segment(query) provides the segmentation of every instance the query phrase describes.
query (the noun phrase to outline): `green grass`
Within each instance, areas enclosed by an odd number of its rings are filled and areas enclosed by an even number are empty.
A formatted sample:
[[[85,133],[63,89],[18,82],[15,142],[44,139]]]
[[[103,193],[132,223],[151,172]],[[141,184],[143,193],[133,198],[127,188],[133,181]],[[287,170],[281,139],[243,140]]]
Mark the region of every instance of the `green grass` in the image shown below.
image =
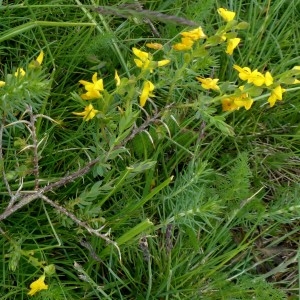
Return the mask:
[[[138,1],[155,14],[135,10],[127,1],[75,1],[0,1],[0,79],[7,82],[17,67],[26,67],[42,50],[46,53],[41,69],[34,70],[25,90],[7,90],[11,98],[0,97],[2,155],[0,159],[1,178],[0,187],[1,252],[0,299],[28,299],[29,285],[45,272],[48,289],[37,293],[31,299],[296,299],[300,298],[298,249],[299,233],[300,98],[299,85],[285,86],[284,99],[271,108],[261,100],[255,102],[251,109],[223,113],[219,104],[210,105],[211,94],[201,88],[195,76],[217,77],[232,90],[239,77],[232,65],[247,66],[262,72],[270,71],[274,77],[298,64],[300,60],[299,25],[300,7],[298,1],[268,0],[229,1],[227,8],[237,13],[236,19],[249,23],[248,29],[237,31],[242,41],[231,57],[224,53],[224,45],[210,47],[209,54],[202,53],[190,63],[191,57],[168,51],[169,47],[179,41],[179,32],[194,29],[185,25],[188,20],[199,24],[210,37],[224,24],[216,9],[227,6],[226,1]],[[104,81],[103,99],[93,103],[102,116],[85,123],[71,112],[82,111],[86,101],[77,96],[84,91],[78,80],[90,80],[95,71]],[[143,48],[146,42],[159,42],[166,45],[165,49],[154,54],[154,60],[171,58],[170,66],[155,69],[153,74],[140,74],[133,61],[132,47]],[[144,77],[155,82],[154,96],[141,112],[137,101]],[[2,217],[14,192],[19,195],[17,204],[31,197],[36,197],[6,217]],[[43,194],[48,198],[37,196],[37,178],[41,189],[56,182],[61,182]],[[118,69],[122,82],[119,92],[115,93],[114,69]],[[90,163],[94,165],[80,175],[71,175]],[[32,127],[32,115],[37,113],[47,117],[39,118]],[[102,15],[93,10],[95,6],[104,6]],[[34,172],[35,160],[38,159],[39,174]],[[34,112],[25,112],[29,104]],[[173,16],[167,19],[158,12]],[[46,269],[54,265],[55,273]]]

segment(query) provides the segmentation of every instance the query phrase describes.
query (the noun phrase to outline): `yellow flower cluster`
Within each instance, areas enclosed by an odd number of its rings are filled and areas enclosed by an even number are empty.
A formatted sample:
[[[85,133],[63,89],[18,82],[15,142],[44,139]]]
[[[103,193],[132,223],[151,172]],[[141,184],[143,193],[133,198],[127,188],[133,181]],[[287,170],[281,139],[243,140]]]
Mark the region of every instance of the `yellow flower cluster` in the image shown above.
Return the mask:
[[[29,64],[29,68],[36,68],[40,66],[41,66],[42,63],[44,58],[44,53],[45,52],[41,51],[37,58],[32,62]],[[15,77],[24,77],[26,75],[26,71],[22,68],[17,68],[16,72],[14,74]],[[6,85],[5,81],[0,81],[0,87],[2,87]]]
[[[267,71],[264,75],[256,69],[253,71],[248,67],[243,67],[243,68],[237,65],[234,65],[233,68],[239,72],[239,78],[258,87],[260,87],[264,85],[268,87],[274,84],[274,80],[270,72]],[[278,82],[271,91],[271,94],[268,100],[270,107],[273,107],[277,100],[282,100],[282,95],[285,91],[285,88],[284,90]]]
[[[149,70],[151,74],[155,68],[164,66],[170,63],[170,60],[166,59],[165,60],[155,61],[152,59],[152,55],[149,53],[136,48],[132,48],[132,50],[134,54],[137,58],[133,59],[137,67],[140,68],[145,71]],[[148,98],[150,97],[154,97],[154,96],[153,92],[155,87],[153,83],[148,80],[144,81],[144,82],[143,86],[139,100],[141,108],[142,107],[144,107]],[[150,43],[146,44],[147,47],[153,49],[158,50],[162,48],[162,45],[157,43]]]
[[[247,82],[246,86],[241,86],[231,95],[224,94],[222,90],[226,85],[218,86],[219,78],[210,78],[196,77],[203,89],[217,91],[220,95],[223,111],[232,111],[240,109],[242,107],[249,111],[254,102],[251,96],[256,96],[262,92],[262,88],[269,90],[270,94],[268,101],[271,107],[278,101],[282,100],[282,95],[286,91],[280,84],[300,83],[294,76],[300,74],[300,66],[293,67],[294,73],[282,80],[275,80],[269,71],[262,73],[256,69],[252,70],[248,67],[241,67],[235,64],[233,68],[238,71],[238,75],[240,79]],[[208,39],[201,27],[188,31],[181,32],[181,41],[173,45],[172,48],[177,51],[186,51],[192,49],[196,42],[202,39],[206,39],[201,48],[197,48],[195,55],[185,56],[185,59],[197,57],[202,54],[201,49],[205,54],[209,47],[225,42],[227,43],[227,47],[225,51],[228,55],[232,55],[234,50],[240,44],[241,39],[237,37],[236,29],[243,29],[248,24],[244,22],[238,23],[235,19],[236,13],[223,8],[219,8],[218,13],[227,24],[219,29],[214,36]],[[137,48],[133,47],[132,51],[134,55],[134,63],[141,71],[136,81],[132,80],[125,80],[122,82],[135,82],[143,78],[142,89],[140,93],[139,100],[140,106],[144,107],[149,97],[154,97],[155,85],[146,77],[157,68],[165,66],[169,64],[170,60],[166,59],[155,61],[152,54]],[[82,80],[78,81],[84,86],[85,92],[81,96],[82,99],[87,100],[99,99],[104,88],[102,79],[97,79],[97,72],[92,77],[92,82]],[[85,121],[93,119],[99,111],[94,108],[92,104],[88,104],[82,112],[74,112],[75,115],[82,116]],[[164,48],[160,43],[146,43],[146,45],[149,49],[160,50]],[[115,79],[117,87],[121,85],[121,80],[116,70],[115,72]],[[18,76],[22,76],[22,70],[17,71]],[[0,87],[2,86],[2,82],[0,82]]]
[[[204,39],[208,37],[204,34],[204,33],[201,27],[199,27],[195,29],[187,32],[184,32],[180,33],[182,37],[181,40],[181,42],[174,45],[173,44],[173,49],[179,51],[183,51],[190,50],[192,47],[195,41],[199,40],[200,39]]]
[[[164,66],[170,63],[170,60],[167,59],[158,61],[154,61],[151,54],[136,48],[132,48],[133,53],[136,57],[134,60],[136,66],[144,71],[149,71],[151,74],[155,68]],[[84,86],[85,92],[80,97],[84,100],[91,100],[98,99],[102,97],[101,92],[105,91],[104,90],[103,79],[97,79],[97,73],[94,73],[91,82],[83,80],[81,80],[78,82]],[[155,87],[153,83],[148,80],[144,80],[143,87],[139,99],[141,107],[144,107],[148,98],[154,96],[153,92]],[[100,110],[95,109],[93,105],[89,103],[82,112],[73,112],[73,114],[79,116],[83,117],[83,121],[88,121],[94,118]],[[156,43],[149,43],[147,47],[154,49],[161,49],[163,45]],[[121,85],[121,80],[116,70],[114,79],[115,79],[117,87]]]
[[[149,70],[151,74],[152,73],[154,68],[164,66],[170,63],[170,60],[153,61],[152,59],[152,55],[150,53],[142,51],[134,47],[133,46],[132,50],[134,54],[137,58],[134,59],[134,61],[137,67],[141,68],[143,70]]]
[[[264,85],[269,86],[273,84],[273,78],[269,71],[264,75],[261,73],[257,71],[257,69],[256,68],[253,72],[249,67],[243,67],[243,68],[237,65],[234,65],[233,68],[239,72],[239,78],[249,83],[253,83],[254,85],[259,87],[260,86]]]
[[[223,111],[232,111],[237,110],[242,107],[243,107],[247,110],[249,110],[254,102],[250,97],[248,93],[242,93],[240,95],[236,96],[231,96],[224,98],[221,100],[222,104],[222,107]],[[244,88],[244,86],[240,86],[239,89],[243,92]]]
[[[97,73],[94,73],[92,77],[92,82],[90,82],[83,80],[81,80],[78,82],[85,86],[84,87],[86,91],[86,93],[82,94],[81,97],[84,100],[89,100],[98,99],[102,96],[100,92],[104,91],[103,80],[102,78],[98,80],[97,75]],[[94,118],[99,111],[94,108],[92,104],[88,104],[84,109],[84,111],[80,112],[73,112],[74,115],[82,116],[84,121],[88,121]]]
[[[220,80],[218,79],[206,78],[196,77],[196,79],[200,82],[202,87],[207,90],[212,89],[212,90],[216,90],[216,91],[220,90],[219,85],[218,87],[217,82]]]

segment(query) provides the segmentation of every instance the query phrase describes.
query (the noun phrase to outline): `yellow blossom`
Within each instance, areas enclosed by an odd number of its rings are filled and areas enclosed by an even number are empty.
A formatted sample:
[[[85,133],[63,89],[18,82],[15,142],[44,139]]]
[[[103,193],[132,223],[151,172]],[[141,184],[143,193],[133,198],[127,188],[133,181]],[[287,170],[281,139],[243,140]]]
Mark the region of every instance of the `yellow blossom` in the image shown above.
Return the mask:
[[[92,104],[88,104],[90,105],[86,106],[83,112],[73,112],[73,114],[80,116],[84,117],[83,118],[83,120],[88,121],[94,118],[95,116],[99,111],[94,109],[93,105]]]
[[[26,73],[24,69],[22,68],[17,68],[17,71],[13,74],[17,77],[21,77],[25,76]]]
[[[243,95],[241,96],[234,96],[222,99],[221,101],[222,103],[222,110],[225,111],[232,111],[237,110],[242,107],[243,107],[247,110],[249,110],[254,102],[251,98],[245,97]]]
[[[7,84],[3,81],[0,81],[0,87],[6,86],[4,85]]]
[[[103,84],[103,80],[101,79],[98,80],[97,77],[97,73],[94,73],[93,77],[92,75],[92,82],[84,81],[86,80],[81,80],[78,82],[85,86],[86,93],[81,95],[81,98],[85,100],[87,100],[96,99],[101,97],[100,92],[104,90]]]
[[[231,111],[238,110],[239,108],[235,103],[233,98],[229,97],[227,98],[225,98],[221,100],[222,106],[222,110],[225,111]]]
[[[41,51],[36,60],[39,64],[40,66],[42,64],[44,57],[44,53],[45,52]]]
[[[134,55],[138,57],[138,59],[134,59],[134,61],[139,68],[144,69],[148,69],[150,64],[150,54],[147,52],[142,51],[134,47],[133,46],[132,50],[134,54]]]
[[[195,29],[190,31],[180,33],[182,36],[191,40],[194,41],[198,40],[202,38],[204,39],[208,37],[204,34],[204,33],[201,27],[199,27]]]
[[[166,65],[167,64],[171,61],[169,60],[153,61],[150,53],[145,52],[133,47],[132,49],[134,54],[138,57],[138,59],[134,59],[136,66],[144,70],[150,70],[151,74],[152,73],[154,68]]]
[[[270,72],[267,71],[265,74],[265,85],[268,86],[269,86],[273,84],[273,78]]]
[[[159,43],[146,43],[146,47],[151,48],[149,49],[159,50],[163,48],[163,45]]]
[[[250,97],[248,93],[245,92],[240,95],[236,97],[234,101],[235,101],[236,105],[240,106],[238,107],[243,107],[247,110],[249,110],[254,102]],[[244,89],[244,86],[240,86],[239,88],[243,93]]]
[[[141,95],[140,96],[140,103],[141,107],[144,107],[149,96],[154,96],[152,92],[153,92],[154,88],[155,88],[152,82],[150,81],[145,81],[144,84]]]
[[[234,101],[235,105],[237,105],[240,109],[240,107],[244,107],[247,111],[248,110],[253,106],[251,105],[255,102],[252,99],[248,98],[245,99],[237,97]]]
[[[49,286],[44,283],[45,277],[45,275],[43,275],[39,277],[40,278],[30,284],[30,289],[31,289],[28,294],[28,295],[32,296],[38,292],[42,290],[47,290]]]
[[[28,66],[29,69],[35,69],[40,67],[43,61],[44,57],[44,53],[45,52],[41,51],[36,59],[30,62]]]
[[[233,68],[237,70],[239,73],[239,78],[245,81],[246,81],[247,79],[248,83],[252,83],[257,86],[260,86],[264,84],[265,82],[265,78],[263,74],[257,71],[257,69],[252,72],[250,68],[246,67],[244,67],[242,68],[237,65],[234,65]]]
[[[148,52],[142,51],[134,47],[133,46],[132,50],[135,55],[142,61],[144,62],[147,59],[149,59],[150,55]]]
[[[196,79],[200,82],[202,87],[205,89],[219,90],[219,88],[217,84],[217,81],[218,83],[219,79],[206,78],[196,77]]]
[[[277,100],[281,101],[282,99],[282,95],[286,90],[284,89],[279,85],[271,91],[271,94],[269,98],[268,99],[269,104],[270,102],[270,107],[273,107]]]
[[[170,60],[160,60],[162,61],[158,61],[156,62],[158,67],[164,66],[170,63]]]
[[[114,78],[116,82],[116,86],[119,86],[121,81],[120,82],[120,78],[118,74],[117,70],[115,70],[115,77]]]
[[[233,12],[223,8],[220,8],[217,10],[220,16],[227,22],[229,22],[233,20],[235,16],[235,12]]]
[[[227,48],[225,52],[229,55],[232,55],[233,54],[233,50],[237,47],[241,40],[240,38],[232,38],[234,39],[229,39],[227,43]]]
[[[295,80],[291,83],[294,84],[299,84],[300,82],[300,80],[296,79],[293,79]],[[1,85],[0,84],[0,86],[1,86]]]
[[[183,37],[182,39],[181,37],[181,43],[178,43],[172,46],[173,49],[179,51],[183,51],[190,50],[192,47],[194,43],[195,42],[191,39],[187,37]]]
[[[251,74],[249,78],[248,79],[248,83],[252,83],[257,86],[260,86],[264,84],[265,82],[265,78],[263,74],[257,71],[257,69],[255,69]]]
[[[222,107],[223,111],[232,111],[237,110],[242,107],[243,107],[247,110],[249,110],[254,102],[251,98],[250,98],[248,93],[243,93],[237,96],[234,95],[227,98],[225,98],[221,100],[222,104]],[[242,92],[244,90],[244,86],[240,86],[239,88]]]

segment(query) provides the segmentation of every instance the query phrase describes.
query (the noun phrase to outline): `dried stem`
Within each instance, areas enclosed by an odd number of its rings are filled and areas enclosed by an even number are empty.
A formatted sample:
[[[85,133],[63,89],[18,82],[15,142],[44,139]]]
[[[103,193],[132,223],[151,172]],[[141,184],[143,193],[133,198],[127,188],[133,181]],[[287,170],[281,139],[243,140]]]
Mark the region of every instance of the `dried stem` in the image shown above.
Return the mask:
[[[35,188],[33,192],[23,192],[23,196],[21,198],[20,194],[23,185],[22,181],[20,186],[15,194],[11,190],[5,174],[4,165],[2,169],[2,173],[6,187],[11,198],[8,205],[2,214],[0,214],[0,221],[4,220],[17,211],[26,205],[37,199],[41,199],[49,204],[57,210],[71,219],[78,225],[86,229],[89,233],[99,237],[117,248],[120,260],[121,258],[121,254],[116,242],[113,241],[107,237],[108,233],[104,234],[100,233],[103,227],[97,230],[92,228],[86,223],[77,218],[74,214],[70,212],[63,207],[57,204],[47,197],[45,193],[56,189],[67,184],[88,173],[93,167],[93,166],[99,162],[99,157],[91,161],[77,171],[69,175],[67,175],[55,182],[47,185],[39,189],[39,169],[38,146],[35,124],[36,119],[38,115],[34,115],[31,108],[26,109],[30,116],[30,122],[24,121],[18,121],[23,123],[25,122],[32,138],[33,143],[31,148],[33,148],[34,164]],[[131,134],[119,145],[115,146],[115,149],[124,146],[138,134],[146,129],[152,123],[156,122],[163,113],[160,111],[156,111],[152,117],[148,117],[140,127],[133,129]],[[0,161],[3,161],[2,141],[4,128],[4,122],[3,119],[0,128]],[[0,228],[0,234],[5,232]],[[172,105],[169,105],[164,109],[168,109]],[[15,203],[18,198],[19,202]],[[14,122],[15,124],[19,122]],[[12,124],[7,125],[11,126]]]
[[[41,194],[41,198],[57,210],[71,219],[79,226],[85,228],[89,233],[98,237],[99,237],[104,240],[108,243],[113,245],[114,246],[118,249],[119,257],[121,259],[120,251],[116,243],[111,240],[107,237],[108,233],[104,234],[100,233],[100,232],[104,227],[104,226],[98,229],[94,229],[92,228],[86,223],[80,220],[72,213],[67,210],[63,207],[54,202],[47,197]]]
[[[67,184],[84,175],[89,172],[92,167],[99,161],[99,159],[95,159],[87,164],[86,166],[73,173],[70,175],[66,176],[59,180],[55,182],[37,190],[33,192],[29,192],[25,194],[18,203],[10,207],[7,207],[5,211],[0,215],[0,221],[4,220],[16,211],[28,204],[34,200],[42,197],[45,193]]]
[[[38,144],[37,140],[35,124],[36,120],[36,116],[33,114],[32,107],[29,107],[28,110],[30,117],[30,124],[32,137],[33,155],[33,172],[35,179],[35,185],[34,189],[37,190],[39,187],[39,167],[38,148]]]
[[[116,6],[98,6],[95,10],[99,13],[105,15],[114,15],[120,17],[126,18],[134,16],[140,17],[152,20],[157,20],[164,23],[173,23],[182,25],[187,26],[195,27],[199,27],[199,24],[190,20],[180,17],[172,15],[169,15],[155,11],[144,9],[141,8],[140,4],[134,3],[136,4],[127,4]]]
[[[0,169],[2,169],[1,171],[3,180],[5,184],[7,190],[11,198],[13,198],[13,194],[12,192],[6,176],[4,165],[3,148],[3,133],[4,129],[5,117],[3,117],[2,121],[1,119],[0,130]],[[2,163],[2,167],[1,165]]]

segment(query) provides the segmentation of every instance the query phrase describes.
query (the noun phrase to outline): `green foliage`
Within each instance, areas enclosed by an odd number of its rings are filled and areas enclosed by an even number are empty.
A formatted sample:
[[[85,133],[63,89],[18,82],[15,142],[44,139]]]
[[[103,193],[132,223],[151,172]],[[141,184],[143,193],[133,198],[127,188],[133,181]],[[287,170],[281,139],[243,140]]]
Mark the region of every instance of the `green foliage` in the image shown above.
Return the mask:
[[[299,63],[299,15],[296,1],[267,0],[222,2],[210,0],[198,1],[72,1],[44,3],[37,1],[0,1],[1,54],[0,71],[0,172],[0,196],[1,271],[0,290],[1,299],[27,299],[30,285],[45,273],[48,289],[37,291],[33,298],[39,299],[285,299],[298,297],[299,184],[299,88],[294,81],[299,78],[299,70],[292,68]],[[189,35],[199,24],[208,38],[200,38],[186,51],[176,51],[173,46],[184,41],[180,33],[185,32]],[[263,103],[279,84],[284,87],[283,100],[276,98],[274,108]],[[234,20],[225,23],[216,10],[224,5],[237,13]],[[241,38],[241,42],[231,55],[225,54],[228,39]],[[251,68],[253,78],[243,80],[233,65]],[[271,72],[274,82],[257,86],[252,81]],[[162,43],[161,50],[145,50],[148,42]],[[208,88],[196,79],[220,79]],[[46,54],[42,64],[36,59],[41,50]],[[246,102],[249,96],[255,101],[248,108]],[[230,102],[229,109],[224,106],[224,99]],[[100,94],[95,98],[89,98],[90,94]],[[140,100],[146,92],[145,104]],[[115,69],[119,75],[120,81],[116,80]],[[133,52],[132,47],[144,52]],[[90,104],[94,110],[86,111]]]

